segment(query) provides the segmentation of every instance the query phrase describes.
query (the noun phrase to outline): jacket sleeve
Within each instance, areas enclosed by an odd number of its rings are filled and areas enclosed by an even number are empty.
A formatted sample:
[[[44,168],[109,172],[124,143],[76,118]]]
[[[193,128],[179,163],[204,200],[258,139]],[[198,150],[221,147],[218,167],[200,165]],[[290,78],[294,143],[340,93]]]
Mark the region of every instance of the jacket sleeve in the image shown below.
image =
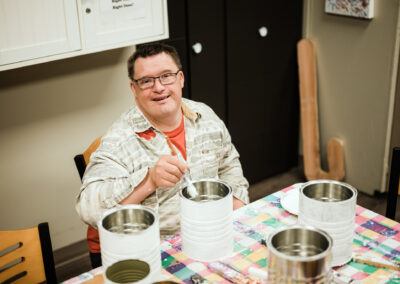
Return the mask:
[[[145,177],[149,168],[144,164],[142,168],[136,169],[124,164],[123,156],[124,150],[114,151],[107,151],[102,144],[97,151],[93,153],[83,178],[82,186],[76,200],[76,210],[81,219],[86,223],[97,228],[97,223],[104,211],[113,207],[118,206],[121,201],[131,194],[133,190]]]

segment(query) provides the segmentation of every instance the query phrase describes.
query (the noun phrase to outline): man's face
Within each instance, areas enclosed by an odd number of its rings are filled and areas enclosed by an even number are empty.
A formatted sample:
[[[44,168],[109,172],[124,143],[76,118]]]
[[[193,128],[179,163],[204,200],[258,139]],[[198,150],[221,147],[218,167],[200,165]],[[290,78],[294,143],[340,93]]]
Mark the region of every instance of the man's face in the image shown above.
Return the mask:
[[[182,72],[178,72],[176,83],[165,85],[161,84],[160,79],[155,79],[154,86],[146,89],[140,89],[136,82],[131,82],[131,88],[135,97],[136,103],[145,116],[152,121],[162,121],[162,120],[176,117],[181,112],[180,108],[182,95],[182,89],[184,85],[184,77]],[[172,58],[167,53],[161,53],[156,55],[144,58],[138,58],[134,64],[134,78],[135,80],[147,77],[156,77],[166,73],[174,73],[178,71],[178,68]]]

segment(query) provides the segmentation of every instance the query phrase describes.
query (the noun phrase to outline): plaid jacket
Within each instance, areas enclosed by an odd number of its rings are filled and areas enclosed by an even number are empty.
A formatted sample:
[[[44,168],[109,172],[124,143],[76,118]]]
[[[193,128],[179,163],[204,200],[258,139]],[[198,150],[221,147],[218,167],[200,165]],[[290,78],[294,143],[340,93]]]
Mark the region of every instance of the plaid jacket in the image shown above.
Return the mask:
[[[127,112],[123,113],[103,137],[100,146],[92,155],[84,176],[82,186],[76,201],[76,210],[84,222],[97,228],[97,222],[101,217],[102,211],[116,206],[131,193],[141,182],[145,177],[149,168],[153,167],[161,155],[171,155],[171,150],[163,133],[152,126],[135,104]],[[190,168],[190,176],[193,181],[203,178],[217,178],[226,182],[232,187],[234,196],[247,204],[249,200],[248,193],[248,183],[243,174],[238,153],[231,142],[231,138],[225,125],[209,107],[202,103],[192,101],[183,98],[182,109],[184,116],[187,162]],[[179,212],[180,208],[179,197],[179,190],[186,185],[182,179],[174,188],[159,188],[140,204],[154,208],[158,212],[160,220],[160,233],[162,238],[178,233],[180,229]],[[136,134],[146,131],[151,127],[157,136],[149,140],[140,137]]]

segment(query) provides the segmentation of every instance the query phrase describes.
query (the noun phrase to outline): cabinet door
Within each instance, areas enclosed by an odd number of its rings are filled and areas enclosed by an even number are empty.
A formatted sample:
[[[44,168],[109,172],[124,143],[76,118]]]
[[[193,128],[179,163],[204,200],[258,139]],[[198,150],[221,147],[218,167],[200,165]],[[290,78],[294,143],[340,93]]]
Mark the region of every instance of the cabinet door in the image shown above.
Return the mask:
[[[302,8],[302,1],[264,1],[250,0],[245,2],[241,1],[226,1],[227,11],[227,52],[228,120],[228,126],[234,143],[240,154],[244,172],[250,183],[256,182],[273,175],[287,170],[297,165],[298,155],[299,109],[298,76],[296,50],[297,41],[301,38]]]
[[[226,94],[225,79],[225,57],[224,28],[225,24],[224,19],[224,0],[211,0],[195,1],[187,0],[188,13],[188,28],[189,44],[188,48],[190,72],[190,85],[191,99],[203,102],[210,106],[217,114],[221,119],[225,120],[226,116],[226,102],[225,98]],[[195,50],[196,44],[199,49]]]
[[[81,8],[82,10],[83,25],[84,29],[83,40],[85,48],[98,48],[102,46],[109,46],[120,47],[126,45],[131,45],[137,43],[142,43],[155,36],[164,34],[164,29],[169,28],[164,24],[167,16],[165,12],[166,0],[81,0],[82,4]]]
[[[43,0],[39,1],[25,0],[0,0],[0,65],[68,52],[81,49],[80,41],[76,1],[68,0]]]

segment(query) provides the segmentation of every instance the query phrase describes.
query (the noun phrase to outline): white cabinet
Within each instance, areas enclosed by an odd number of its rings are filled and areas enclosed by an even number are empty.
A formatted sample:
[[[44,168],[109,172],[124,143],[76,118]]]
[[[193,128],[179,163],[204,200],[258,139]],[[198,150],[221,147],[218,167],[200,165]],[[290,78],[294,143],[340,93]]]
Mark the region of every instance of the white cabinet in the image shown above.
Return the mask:
[[[0,0],[0,71],[91,53],[121,47],[168,38],[167,0]]]
[[[0,0],[0,65],[37,58],[81,49],[79,30],[77,10],[76,2],[69,0],[60,0],[56,1],[52,0]]]
[[[130,42],[138,38],[144,38],[163,34],[163,22],[162,24],[163,14],[162,5],[157,5],[159,1],[139,0],[105,0],[101,1],[95,0],[82,0],[82,14],[84,31],[83,32],[84,44],[86,48],[91,48],[104,45],[110,45],[122,42]]]

